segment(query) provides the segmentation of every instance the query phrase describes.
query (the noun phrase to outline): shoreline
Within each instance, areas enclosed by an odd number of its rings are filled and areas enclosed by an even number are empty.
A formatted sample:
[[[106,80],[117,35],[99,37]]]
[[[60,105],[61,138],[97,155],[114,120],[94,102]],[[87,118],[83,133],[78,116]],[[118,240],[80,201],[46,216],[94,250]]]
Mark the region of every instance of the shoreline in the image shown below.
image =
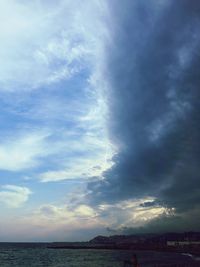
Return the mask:
[[[124,245],[110,244],[104,245],[106,244],[87,244],[89,243],[81,244],[67,244],[53,243],[49,246],[47,246],[47,248],[52,249],[85,249],[104,250],[125,250],[129,251],[131,250],[136,251],[134,250],[141,251],[149,251],[160,252],[179,253],[189,257],[196,258],[196,257],[200,259],[200,251],[198,248],[198,250],[194,248],[180,248],[160,247],[149,247],[147,246],[141,247],[141,245],[138,246],[134,244],[135,245]]]

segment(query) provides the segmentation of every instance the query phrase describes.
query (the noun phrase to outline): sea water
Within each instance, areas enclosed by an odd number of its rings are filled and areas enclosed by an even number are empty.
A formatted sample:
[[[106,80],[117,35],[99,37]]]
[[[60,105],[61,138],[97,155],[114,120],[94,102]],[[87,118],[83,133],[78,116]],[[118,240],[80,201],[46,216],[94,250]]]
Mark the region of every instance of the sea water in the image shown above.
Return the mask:
[[[158,267],[177,266],[200,267],[200,262],[196,262],[193,258],[187,255],[183,255],[175,253],[167,253],[148,251],[135,251],[103,250],[81,249],[53,249],[47,248],[47,244],[36,244],[4,243],[0,243],[0,267],[123,267],[127,265],[123,262],[130,260],[132,252],[137,255],[139,264],[140,267]]]

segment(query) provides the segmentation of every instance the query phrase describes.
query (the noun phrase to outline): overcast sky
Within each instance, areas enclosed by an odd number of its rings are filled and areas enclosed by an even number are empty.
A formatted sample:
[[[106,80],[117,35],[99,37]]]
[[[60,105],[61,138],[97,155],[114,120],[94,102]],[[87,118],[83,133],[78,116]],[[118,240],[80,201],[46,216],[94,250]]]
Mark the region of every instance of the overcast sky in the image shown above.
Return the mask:
[[[99,234],[200,230],[200,181],[199,172],[200,148],[199,144],[200,132],[200,71],[200,2],[196,0],[108,0],[34,0],[30,1],[18,0],[0,1],[0,178],[0,241],[59,241],[87,240]]]

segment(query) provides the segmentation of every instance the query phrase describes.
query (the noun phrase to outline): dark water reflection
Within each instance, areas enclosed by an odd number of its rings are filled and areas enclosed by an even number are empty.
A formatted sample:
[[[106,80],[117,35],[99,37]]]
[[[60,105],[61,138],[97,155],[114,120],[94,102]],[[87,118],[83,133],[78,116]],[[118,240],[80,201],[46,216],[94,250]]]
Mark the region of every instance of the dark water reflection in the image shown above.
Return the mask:
[[[0,267],[69,267],[124,267],[124,260],[129,260],[131,256],[131,251],[94,250],[88,249],[86,250],[54,249],[47,249],[44,243],[42,246],[41,244],[28,245],[18,244],[0,244]],[[200,260],[199,262],[186,255],[181,255],[174,253],[166,253],[146,251],[136,251],[140,267],[157,267],[164,266],[162,267],[171,266],[200,267]]]

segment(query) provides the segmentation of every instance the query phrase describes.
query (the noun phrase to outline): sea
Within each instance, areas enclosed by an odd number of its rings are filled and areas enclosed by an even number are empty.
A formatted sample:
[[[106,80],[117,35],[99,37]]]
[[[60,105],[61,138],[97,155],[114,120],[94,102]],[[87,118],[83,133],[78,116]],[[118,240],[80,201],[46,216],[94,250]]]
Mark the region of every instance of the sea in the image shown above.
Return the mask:
[[[200,267],[200,259],[189,254],[168,253],[164,252],[146,251],[137,251],[115,250],[106,250],[84,249],[57,249],[47,248],[47,244],[26,243],[0,243],[0,267],[130,267],[128,262],[130,259],[133,253],[137,255],[139,267]]]

